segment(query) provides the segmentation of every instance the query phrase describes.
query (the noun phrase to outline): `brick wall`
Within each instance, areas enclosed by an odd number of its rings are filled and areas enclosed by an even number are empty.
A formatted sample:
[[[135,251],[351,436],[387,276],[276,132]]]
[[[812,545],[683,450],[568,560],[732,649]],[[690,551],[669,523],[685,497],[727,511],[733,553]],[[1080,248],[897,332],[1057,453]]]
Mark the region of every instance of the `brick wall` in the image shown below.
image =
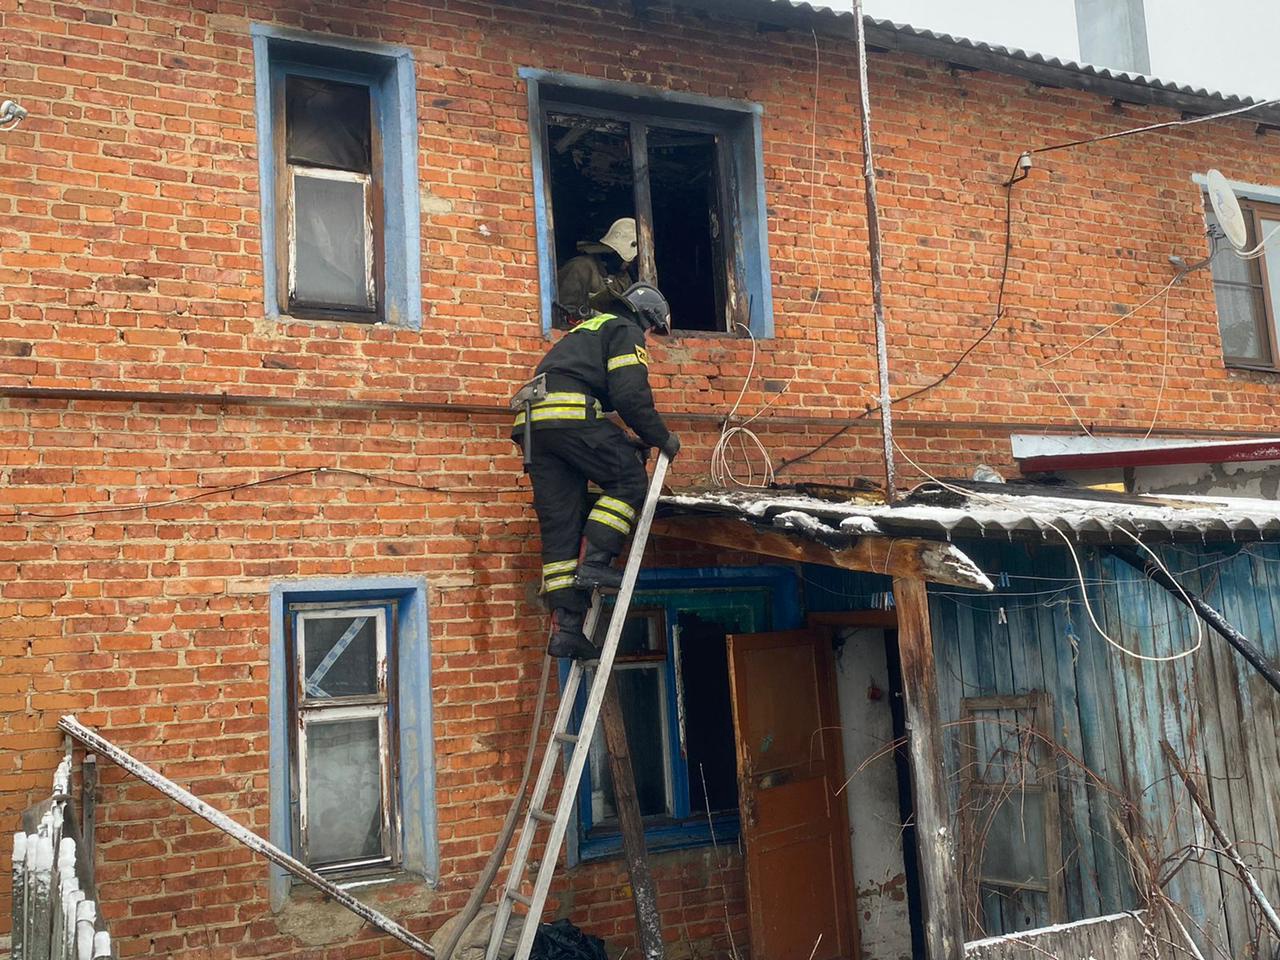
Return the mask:
[[[438,891],[386,890],[380,903],[424,931],[461,905],[496,831],[518,772],[543,627],[533,596],[536,532],[500,407],[542,350],[525,96],[516,68],[530,65],[762,103],[776,338],[763,343],[743,410],[754,411],[788,385],[756,427],[778,462],[807,450],[871,401],[875,380],[852,61],[847,40],[713,21],[658,5],[639,20],[628,3],[479,3],[415,0],[377,5],[106,2],[78,5],[0,2],[3,89],[32,115],[0,140],[0,386],[133,392],[128,398],[0,399],[0,504],[0,577],[0,819],[42,796],[58,754],[57,714],[71,710],[262,833],[267,832],[267,591],[273,580],[314,575],[418,574],[430,582],[443,883]],[[1241,181],[1280,183],[1272,142],[1239,120],[1050,154],[1013,194],[1014,242],[1004,324],[948,382],[899,411],[899,443],[929,471],[966,472],[979,461],[1007,467],[1009,432],[1075,429],[1074,413],[1096,429],[1136,432],[1270,432],[1272,377],[1224,370],[1208,273],[1196,273],[1148,308],[1053,366],[1057,387],[1036,365],[1153,294],[1170,276],[1169,253],[1196,260],[1204,249],[1201,201],[1189,175],[1215,163]],[[423,331],[263,320],[251,21],[406,44],[415,52],[421,136]],[[1174,115],[898,55],[876,55],[872,65],[894,392],[930,383],[991,320],[1003,246],[1004,181],[1021,149]],[[266,905],[265,865],[145,788],[104,770],[101,886],[123,955],[201,958],[393,956],[392,946],[315,903],[273,917]],[[716,422],[740,391],[751,346],[725,337],[687,337],[653,345],[655,389],[686,442],[674,479],[690,487],[704,479]],[[687,956],[709,956],[745,939],[738,855],[694,851],[655,858],[667,931]],[[625,945],[631,918],[620,865],[606,862],[561,875],[559,895],[592,930]],[[874,423],[861,422],[791,474],[837,482],[880,474]],[[267,485],[161,508],[91,513],[319,467]],[[442,489],[433,492],[387,483],[386,477]],[[220,393],[265,399],[218,403]]]

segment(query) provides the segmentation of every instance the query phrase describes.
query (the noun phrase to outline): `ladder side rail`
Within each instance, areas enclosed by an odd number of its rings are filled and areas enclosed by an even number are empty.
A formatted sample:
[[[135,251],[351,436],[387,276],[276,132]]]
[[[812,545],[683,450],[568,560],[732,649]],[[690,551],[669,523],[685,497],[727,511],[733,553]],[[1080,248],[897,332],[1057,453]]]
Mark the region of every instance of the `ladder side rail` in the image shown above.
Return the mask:
[[[525,868],[536,834],[538,824],[529,811],[542,808],[554,776],[558,746],[555,734],[567,727],[582,675],[581,667],[575,662],[571,668],[566,684],[560,695],[560,701],[546,750],[543,755],[535,782],[529,796],[514,854],[498,900],[485,960],[496,960],[501,943],[506,933],[512,910],[512,894],[518,893],[522,885]]]
[[[636,527],[619,591],[578,732],[578,736],[564,780],[564,784],[538,873],[525,924],[522,929],[514,960],[528,960],[558,860],[580,780],[586,764],[617,649],[643,558],[656,506],[669,462],[667,456],[659,453],[643,508]]]
[[[538,823],[530,811],[542,809],[553,778],[557,755],[562,752],[555,735],[567,731],[584,669],[583,665],[576,661],[571,664],[570,673],[560,694],[560,701],[537,778],[529,796],[514,856],[499,897],[486,954],[486,960],[496,960],[510,921],[514,901],[512,894],[518,894],[523,882],[525,868],[536,834]],[[593,635],[602,606],[599,593],[595,591],[584,625],[584,633],[589,637]]]

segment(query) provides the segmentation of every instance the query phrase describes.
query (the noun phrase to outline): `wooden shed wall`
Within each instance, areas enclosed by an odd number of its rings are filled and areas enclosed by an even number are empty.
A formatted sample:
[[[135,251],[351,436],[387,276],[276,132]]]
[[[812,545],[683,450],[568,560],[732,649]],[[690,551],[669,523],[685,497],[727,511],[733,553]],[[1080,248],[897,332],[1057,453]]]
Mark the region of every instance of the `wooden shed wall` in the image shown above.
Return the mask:
[[[1280,902],[1278,787],[1280,764],[1280,697],[1223,641],[1205,628],[1201,648],[1179,659],[1141,660],[1106,643],[1086,610],[1070,556],[1063,547],[987,542],[960,544],[999,586],[989,595],[951,588],[931,589],[931,609],[954,814],[959,804],[961,699],[1046,691],[1052,696],[1067,915],[1073,921],[1132,908],[1139,900],[1117,819],[1154,863],[1177,857],[1189,844],[1209,844],[1206,828],[1160,752],[1161,738],[1200,771],[1222,824],[1257,870],[1267,894]],[[1214,604],[1274,660],[1280,661],[1280,545],[1250,544],[1246,546],[1164,546],[1157,551],[1179,581]],[[1114,642],[1143,657],[1171,658],[1196,646],[1197,623],[1177,600],[1126,565],[1093,549],[1079,552],[1095,618]],[[1235,956],[1244,951],[1256,931],[1256,912],[1233,877],[1193,860],[1180,870],[1166,889],[1188,927]],[[882,578],[806,567],[806,601],[810,610],[858,609],[875,605],[887,584]]]

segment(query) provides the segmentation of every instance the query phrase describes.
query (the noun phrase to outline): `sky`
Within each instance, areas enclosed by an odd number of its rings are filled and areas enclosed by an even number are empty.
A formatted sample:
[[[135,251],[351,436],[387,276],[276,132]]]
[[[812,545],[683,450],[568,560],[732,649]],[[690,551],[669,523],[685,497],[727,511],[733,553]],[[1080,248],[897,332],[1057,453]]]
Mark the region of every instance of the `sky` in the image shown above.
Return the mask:
[[[1280,97],[1280,56],[1276,55],[1275,38],[1280,35],[1280,3],[1275,0],[1145,0],[1152,74],[1161,79],[1241,96]],[[1071,60],[1079,60],[1074,0],[864,0],[865,11],[871,16],[980,41],[1019,48]],[[852,0],[812,0],[839,9],[850,9]]]

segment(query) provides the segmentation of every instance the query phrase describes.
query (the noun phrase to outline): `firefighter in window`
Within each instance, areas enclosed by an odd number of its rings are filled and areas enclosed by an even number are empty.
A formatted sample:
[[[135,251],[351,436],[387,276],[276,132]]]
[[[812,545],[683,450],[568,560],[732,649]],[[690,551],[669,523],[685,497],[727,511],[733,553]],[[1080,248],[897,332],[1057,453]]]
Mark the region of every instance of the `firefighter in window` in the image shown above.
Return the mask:
[[[592,589],[620,587],[622,575],[611,565],[631,533],[648,486],[644,450],[654,446],[673,459],[681,445],[655,408],[648,380],[649,356],[645,348],[645,332],[670,333],[670,311],[665,297],[650,283],[638,282],[619,293],[604,292],[590,304],[606,311],[582,320],[552,346],[536,369],[537,378],[521,392],[537,384],[539,397],[517,415],[511,437],[523,445],[525,430],[531,430],[528,467],[542,540],[542,593],[552,613],[552,629],[547,651],[550,656],[594,660],[599,652],[582,631]],[[634,440],[604,414],[614,409],[639,438]],[[588,481],[604,491],[593,503],[588,503]]]
[[[638,251],[636,223],[632,217],[616,219],[599,242],[583,241],[576,244],[579,254],[568,261],[559,270],[557,276],[556,327],[571,327],[596,313],[595,304],[610,294],[617,294],[626,290],[634,281],[632,270]]]

